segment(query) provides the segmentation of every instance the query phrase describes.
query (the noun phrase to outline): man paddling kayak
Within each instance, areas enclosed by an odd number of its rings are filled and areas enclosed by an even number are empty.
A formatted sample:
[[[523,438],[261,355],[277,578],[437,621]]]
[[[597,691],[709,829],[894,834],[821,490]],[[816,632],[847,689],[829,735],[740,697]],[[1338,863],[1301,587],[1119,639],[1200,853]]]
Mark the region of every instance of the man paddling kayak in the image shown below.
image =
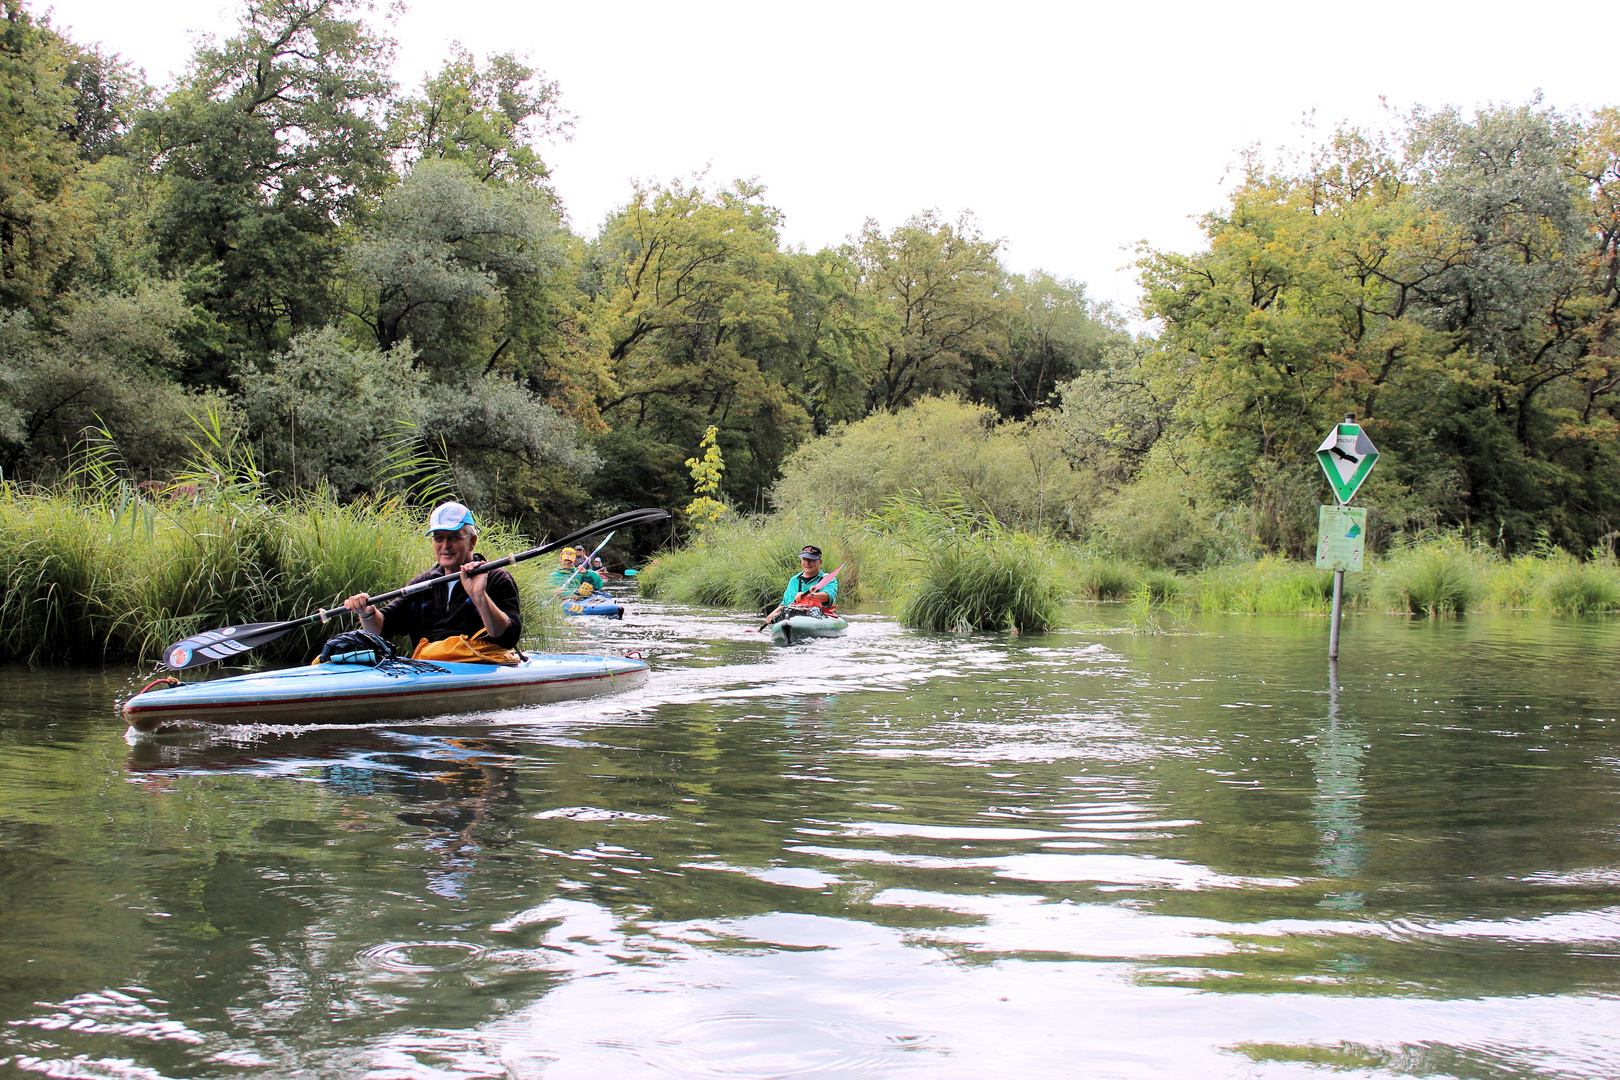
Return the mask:
[[[781,604],[769,614],[759,630],[771,626],[795,613],[814,613],[818,611],[829,615],[833,614],[837,588],[836,572],[832,575],[822,575],[822,551],[814,545],[806,545],[800,552],[801,572],[790,579],[784,591]]]
[[[465,636],[475,653],[484,648],[491,654],[480,658],[499,663],[515,663],[519,657],[511,651],[520,638],[522,626],[517,583],[506,569],[496,569],[479,575],[467,571],[487,560],[474,551],[478,532],[472,511],[458,502],[447,502],[434,509],[425,535],[430,537],[436,565],[412,579],[410,584],[442,578],[445,585],[391,600],[379,609],[371,605],[369,593],[358,593],[344,600],[344,606],[358,614],[364,630],[383,638],[402,636],[419,643],[413,655],[437,659],[464,659],[432,647],[445,645]],[[509,654],[513,659],[503,659],[498,654]]]
[[[822,550],[813,545],[807,545],[800,552],[801,572],[789,580],[783,594],[782,608],[811,606],[820,608],[830,613],[835,605],[837,590],[837,581],[835,577],[822,583]]]
[[[801,572],[790,579],[784,591],[782,603],[768,615],[759,630],[770,629],[773,641],[790,645],[807,637],[839,636],[848,627],[847,621],[837,615],[834,609],[839,576],[843,566],[827,574],[823,574],[821,550],[813,545],[808,545],[800,552]]]

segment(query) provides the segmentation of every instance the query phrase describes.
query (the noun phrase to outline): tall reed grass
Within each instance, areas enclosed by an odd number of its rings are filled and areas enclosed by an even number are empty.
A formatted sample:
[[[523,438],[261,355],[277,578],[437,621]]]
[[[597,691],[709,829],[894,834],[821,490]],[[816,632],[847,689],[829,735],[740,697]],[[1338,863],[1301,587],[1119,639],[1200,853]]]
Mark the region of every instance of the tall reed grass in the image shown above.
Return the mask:
[[[867,521],[867,532],[890,537],[909,551],[912,574],[901,595],[898,617],[903,624],[920,629],[955,632],[982,631],[1040,632],[1060,624],[1066,595],[1064,577],[1058,572],[1057,543],[1039,537],[1007,530],[989,512],[972,510],[961,500],[944,500],[928,506],[915,499],[896,499]]]
[[[1584,562],[1565,552],[1544,546],[1540,551],[1510,559],[1493,560],[1484,574],[1484,601],[1491,606],[1514,609],[1538,609],[1571,616],[1620,611],[1620,566],[1607,553],[1598,553]]]
[[[683,602],[754,608],[776,604],[802,542],[819,542],[827,552],[826,565],[849,564],[841,582],[840,601],[899,600],[898,616],[906,623],[931,629],[1037,629],[1061,624],[1067,602],[1124,602],[1145,612],[1202,611],[1268,615],[1325,613],[1331,608],[1333,574],[1273,555],[1215,565],[1187,575],[1146,568],[1082,547],[1007,530],[986,513],[970,511],[959,499],[928,504],[900,498],[857,523],[834,518],[810,523],[786,516],[722,523],[693,545],[660,555],[641,577],[643,594]],[[1526,610],[1569,615],[1620,613],[1620,563],[1600,551],[1584,560],[1549,546],[1511,559],[1456,535],[1428,535],[1369,560],[1366,571],[1345,575],[1345,606],[1354,609],[1444,617],[1485,610]]]
[[[1431,616],[1458,615],[1477,607],[1486,592],[1486,580],[1492,555],[1487,551],[1470,545],[1460,538],[1447,536],[1393,552],[1375,568],[1371,589],[1372,602],[1380,608]]]
[[[1310,564],[1290,561],[1276,556],[1266,556],[1251,562],[1233,563],[1210,568],[1190,579],[1188,589],[1192,604],[1200,610],[1264,615],[1324,612],[1331,608],[1333,577],[1332,572],[1318,571]],[[1358,585],[1361,575],[1347,575],[1347,582]]]
[[[288,619],[335,606],[354,591],[382,592],[399,586],[433,562],[422,531],[423,512],[395,500],[361,501],[341,506],[329,493],[310,494],[296,501],[272,503],[257,493],[206,487],[186,498],[151,497],[127,488],[74,487],[31,491],[0,484],[0,570],[8,584],[0,604],[0,659],[39,662],[158,658],[165,644],[213,626]],[[529,563],[518,569],[526,640],[541,644],[560,636],[561,621]],[[329,633],[355,625],[341,615],[341,621],[290,634],[254,654],[264,660],[297,660],[308,656]],[[497,527],[480,537],[480,551],[498,553],[531,545]]]
[[[794,517],[778,516],[758,519],[735,519],[721,522],[705,530],[703,536],[689,546],[661,554],[643,568],[637,578],[640,595],[677,602],[755,609],[773,607],[779,603],[788,579],[799,570],[798,553],[806,543],[822,548],[824,573],[843,567],[838,578],[838,597],[841,604],[893,595],[904,579],[904,552],[888,537],[868,533],[844,521],[807,522]]]

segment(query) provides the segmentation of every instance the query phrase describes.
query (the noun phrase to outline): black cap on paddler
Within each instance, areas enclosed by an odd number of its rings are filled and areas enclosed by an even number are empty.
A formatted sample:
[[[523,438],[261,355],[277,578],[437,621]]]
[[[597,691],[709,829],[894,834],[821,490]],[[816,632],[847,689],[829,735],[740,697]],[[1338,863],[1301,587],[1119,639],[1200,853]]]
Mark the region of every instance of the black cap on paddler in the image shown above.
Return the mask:
[[[818,560],[822,558],[822,553],[821,549],[813,545],[806,545],[800,552],[800,559],[813,559]]]

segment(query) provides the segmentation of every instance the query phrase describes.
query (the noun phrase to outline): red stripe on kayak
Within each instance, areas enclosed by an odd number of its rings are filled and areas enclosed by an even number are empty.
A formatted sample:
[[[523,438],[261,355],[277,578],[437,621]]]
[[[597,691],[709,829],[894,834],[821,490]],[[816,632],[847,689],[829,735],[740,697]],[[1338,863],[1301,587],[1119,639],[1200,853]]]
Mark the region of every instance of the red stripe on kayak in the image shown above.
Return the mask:
[[[644,669],[633,669],[629,671],[539,680],[527,680],[457,687],[429,688],[413,691],[397,691],[369,694],[345,694],[322,697],[284,698],[261,701],[226,701],[136,705],[139,695],[124,706],[124,715],[202,708],[248,708],[277,705],[321,704],[378,699],[401,699],[422,694],[441,694],[468,691],[487,691],[512,687],[553,685],[613,678]]]

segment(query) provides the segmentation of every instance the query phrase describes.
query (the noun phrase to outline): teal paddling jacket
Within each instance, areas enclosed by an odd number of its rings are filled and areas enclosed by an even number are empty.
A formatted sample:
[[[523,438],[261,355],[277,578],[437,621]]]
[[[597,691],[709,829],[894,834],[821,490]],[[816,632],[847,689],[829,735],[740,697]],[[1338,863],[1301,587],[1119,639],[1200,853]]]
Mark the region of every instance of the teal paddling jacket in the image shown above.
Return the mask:
[[[550,573],[549,582],[553,588],[562,588],[572,580],[573,587],[576,591],[580,583],[589,583],[594,591],[601,591],[604,586],[604,580],[599,574],[588,570],[576,572],[570,569],[560,568]]]
[[[782,600],[782,606],[789,606],[797,602],[799,596],[808,591],[825,573],[819,570],[807,580],[802,573],[793,575],[785,588]],[[831,604],[836,604],[838,580],[834,579],[816,591],[828,593]]]

